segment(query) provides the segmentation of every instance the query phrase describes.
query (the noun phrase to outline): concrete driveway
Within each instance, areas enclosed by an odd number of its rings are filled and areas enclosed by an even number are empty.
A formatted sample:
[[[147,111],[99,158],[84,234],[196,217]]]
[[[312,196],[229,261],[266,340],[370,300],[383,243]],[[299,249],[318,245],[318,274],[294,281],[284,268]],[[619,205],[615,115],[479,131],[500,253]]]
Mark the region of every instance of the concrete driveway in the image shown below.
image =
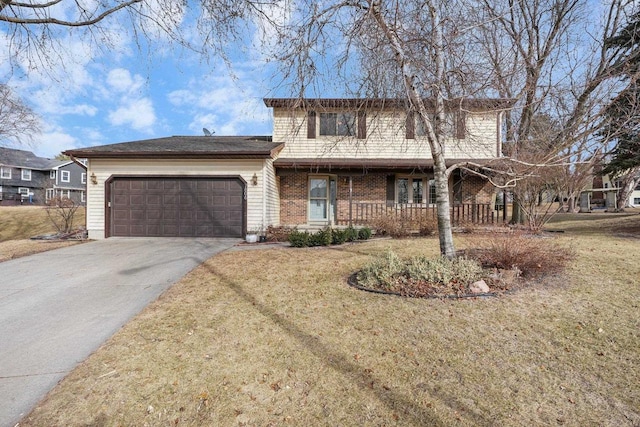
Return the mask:
[[[13,426],[37,404],[62,378],[87,357],[143,308],[191,270],[216,253],[228,249],[240,240],[234,239],[111,238],[106,240],[90,242],[0,263],[0,427]]]

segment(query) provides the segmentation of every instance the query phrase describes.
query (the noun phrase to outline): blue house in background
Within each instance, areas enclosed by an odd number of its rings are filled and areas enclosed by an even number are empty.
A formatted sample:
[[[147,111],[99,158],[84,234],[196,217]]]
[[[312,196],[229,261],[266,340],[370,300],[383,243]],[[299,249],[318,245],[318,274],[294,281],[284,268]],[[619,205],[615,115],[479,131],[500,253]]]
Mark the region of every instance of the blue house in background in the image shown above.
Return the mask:
[[[78,204],[84,204],[86,192],[86,167],[80,165],[69,160],[58,160],[39,157],[30,151],[0,147],[0,205],[18,205],[23,204],[45,205],[47,201],[57,196],[70,198]]]

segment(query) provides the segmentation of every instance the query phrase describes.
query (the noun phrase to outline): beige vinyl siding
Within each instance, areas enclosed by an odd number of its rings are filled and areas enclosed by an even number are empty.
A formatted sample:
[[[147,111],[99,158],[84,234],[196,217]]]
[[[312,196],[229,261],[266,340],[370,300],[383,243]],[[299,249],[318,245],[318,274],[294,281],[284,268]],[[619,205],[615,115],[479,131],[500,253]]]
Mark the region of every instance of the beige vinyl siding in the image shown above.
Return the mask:
[[[259,228],[263,221],[263,187],[261,183],[264,179],[263,174],[263,159],[247,160],[149,160],[113,159],[93,159],[88,162],[88,176],[95,174],[98,181],[96,185],[92,184],[90,178],[87,187],[87,227],[90,239],[102,239],[105,235],[105,183],[108,178],[114,175],[157,175],[198,176],[202,175],[215,176],[241,176],[247,183],[247,230]],[[254,174],[258,177],[258,185],[252,185],[251,181]]]
[[[405,138],[405,113],[392,111],[375,111],[367,113],[367,137],[364,141],[353,137],[329,137],[317,135],[315,139],[307,139],[307,117],[304,111],[292,111],[275,108],[274,113],[274,129],[273,140],[285,142],[285,146],[278,158],[347,158],[370,159],[382,158],[405,159],[430,159],[431,155],[427,140],[423,137],[409,140]],[[498,150],[498,112],[484,113],[469,112],[466,116],[466,125],[467,131],[465,139],[450,138],[445,144],[447,158],[470,158],[479,159],[495,157]],[[317,124],[315,129],[319,129],[319,115],[316,116]]]
[[[264,224],[265,228],[270,225],[279,225],[280,221],[280,209],[279,188],[272,159],[266,159],[264,163],[264,172],[265,194],[264,198],[265,202],[265,220]]]

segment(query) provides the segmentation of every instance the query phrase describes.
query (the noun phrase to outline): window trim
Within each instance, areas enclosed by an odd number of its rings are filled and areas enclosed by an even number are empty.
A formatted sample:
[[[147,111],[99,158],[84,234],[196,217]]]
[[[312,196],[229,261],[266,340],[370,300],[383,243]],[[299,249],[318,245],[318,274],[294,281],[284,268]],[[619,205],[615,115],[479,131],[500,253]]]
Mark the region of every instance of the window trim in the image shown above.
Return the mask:
[[[85,203],[86,201],[86,196],[85,191],[80,191],[80,197],[81,195],[80,199],[82,203]]]
[[[12,177],[12,168],[0,167],[0,179],[11,179]],[[8,172],[7,176],[5,176],[5,173]]]
[[[30,190],[28,187],[19,187],[18,190],[18,194],[25,197],[28,197]],[[23,191],[24,190],[26,191]]]
[[[86,184],[87,182],[87,174],[83,172],[82,174],[81,172],[81,182],[82,184]]]
[[[50,174],[49,178],[51,179],[55,179],[56,177],[56,170],[52,169],[51,171],[50,169]]]
[[[61,171],[60,182],[69,183],[70,183],[71,179],[71,176],[70,171],[67,171],[63,170]],[[66,175],[66,180],[65,178]]]
[[[318,135],[322,137],[356,137],[358,133],[357,114],[353,111],[332,111],[328,112],[321,112],[319,115],[319,126]],[[324,133],[327,129],[327,125],[323,126],[323,122],[327,120],[329,116],[335,118],[335,124],[331,124],[331,128],[335,127],[335,129],[328,129],[336,133]],[[341,133],[340,124],[341,123],[340,118],[345,118],[349,116],[348,120],[342,120],[347,123],[344,125],[345,133]]]
[[[394,202],[398,204],[406,204],[420,206],[427,206],[431,207],[436,205],[435,194],[432,198],[432,189],[436,189],[433,175],[415,175],[399,174],[395,176],[394,185]],[[404,179],[408,180],[407,189],[407,203],[399,202],[398,181]],[[413,192],[413,180],[420,180],[422,183],[422,202],[415,202]]]
[[[32,170],[27,168],[23,168],[22,170],[21,168],[21,180],[24,181],[31,181],[32,177]],[[25,177],[26,174],[29,177]]]
[[[307,224],[324,225],[331,224],[336,220],[337,214],[337,198],[338,184],[337,175],[326,174],[310,175],[307,178],[307,185],[308,185],[306,202],[307,210]],[[325,209],[326,219],[315,219],[311,217],[311,204],[312,200],[326,200]],[[311,197],[311,181],[314,179],[323,179],[326,183],[326,189],[325,198]]]
[[[456,138],[456,118],[454,113],[445,112],[444,134],[445,138]],[[422,121],[422,117],[418,114],[415,115],[416,124],[415,122],[415,138],[423,138],[427,136],[426,129],[426,124]],[[430,118],[432,122],[432,125],[435,125],[436,118],[435,114],[430,114]]]

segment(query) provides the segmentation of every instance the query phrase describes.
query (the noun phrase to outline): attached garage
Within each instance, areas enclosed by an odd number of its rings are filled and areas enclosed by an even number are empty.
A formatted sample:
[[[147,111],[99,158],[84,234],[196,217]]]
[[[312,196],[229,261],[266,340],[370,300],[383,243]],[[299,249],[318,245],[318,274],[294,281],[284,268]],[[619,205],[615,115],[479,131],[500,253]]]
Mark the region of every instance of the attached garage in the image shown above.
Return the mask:
[[[246,214],[246,204],[244,200],[245,183],[239,178],[213,177],[113,177],[108,183],[109,193],[107,197],[110,203],[109,236],[140,237],[242,237]]]
[[[64,153],[76,159],[87,159],[87,230],[90,239],[101,239],[111,237],[215,237],[242,238],[249,231],[260,230],[271,224],[279,224],[278,184],[272,163],[284,145],[263,136],[175,136],[68,150]]]

